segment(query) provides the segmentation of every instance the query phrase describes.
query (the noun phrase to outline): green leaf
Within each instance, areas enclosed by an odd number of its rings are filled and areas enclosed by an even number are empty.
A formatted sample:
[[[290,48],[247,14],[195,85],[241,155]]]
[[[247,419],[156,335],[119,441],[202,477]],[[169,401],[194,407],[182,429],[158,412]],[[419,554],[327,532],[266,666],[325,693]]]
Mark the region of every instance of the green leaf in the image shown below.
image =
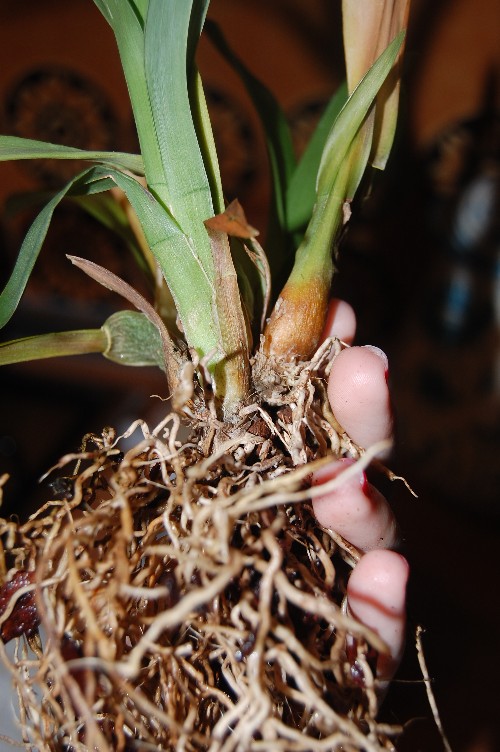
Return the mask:
[[[72,191],[83,193],[90,193],[109,189],[113,184],[105,172],[94,173],[94,170],[101,170],[105,168],[91,168],[77,176],[52,198],[39,214],[28,231],[23,242],[12,274],[0,296],[0,329],[10,320],[18,305],[45,238],[55,209],[62,199]],[[88,181],[88,176],[95,174],[95,179]]]
[[[309,142],[292,176],[287,192],[287,229],[292,232],[299,230],[306,225],[311,216],[316,198],[316,184],[319,167],[324,147],[332,126],[348,97],[347,86],[345,81],[331,98],[321,117]]]
[[[108,4],[107,0],[94,0],[94,3],[100,11],[110,25],[112,25],[112,15],[110,10]]]
[[[72,197],[73,201],[79,205],[92,216],[123,239],[128,246],[139,268],[144,274],[149,287],[153,291],[155,307],[170,331],[177,332],[176,322],[177,312],[169,289],[163,276],[158,274],[158,264],[148,245],[141,226],[135,213],[127,202],[119,201],[107,192],[93,195],[77,197]]]
[[[358,138],[363,139],[364,135],[360,129],[376,97],[378,92],[394,63],[404,38],[404,33],[400,33],[380,56],[363,78],[351,95],[339,114],[332,127],[325,145],[319,169],[317,183],[317,201],[303,241],[297,251],[295,264],[292,273],[293,280],[305,285],[305,281],[319,273],[325,278],[332,273],[331,246],[344,222],[344,204],[347,199],[352,199],[364,167],[369,149],[359,148]]]
[[[200,75],[196,72],[195,80],[190,89],[190,95],[194,125],[196,129],[198,141],[209,181],[215,215],[221,213],[225,210],[225,205],[218,158],[206,101]]]
[[[216,187],[215,205],[222,202],[221,191],[217,185],[212,138],[201,110],[201,127],[205,129],[207,150],[202,154],[193,118],[189,94],[195,84],[194,53],[208,5],[208,0],[149,0],[145,22],[142,14],[146,5],[134,6],[122,0],[106,0],[99,4],[115,33],[134,111],[143,156],[148,187],[149,204],[140,196],[134,183],[128,183],[117,173],[113,176],[124,190],[137,213],[152,253],[156,256],[171,291],[188,342],[201,356],[211,352],[210,369],[223,384],[243,351],[236,356],[229,341],[231,329],[230,320],[235,314],[234,306],[227,305],[227,292],[220,285],[232,286],[231,275],[218,279],[211,243],[203,222],[215,214],[211,188]],[[162,217],[162,225],[160,233],[156,222]],[[212,174],[207,174],[204,156]],[[238,296],[233,305],[241,305]],[[154,205],[154,220],[150,216]]]
[[[116,152],[96,151],[87,151],[72,147],[60,145],[29,139],[20,138],[15,136],[1,135],[0,140],[0,161],[17,160],[43,159],[78,160],[90,161],[109,165],[116,168],[130,171],[138,175],[144,175],[143,158],[139,155]]]
[[[108,345],[103,354],[106,358],[123,365],[134,366],[156,366],[164,370],[164,357],[161,336],[156,326],[142,313],[134,311],[119,311],[108,318],[102,328],[107,337]]]
[[[286,118],[277,101],[271,93],[246,67],[229,45],[218,26],[213,22],[207,19],[206,30],[215,46],[241,77],[251,98],[262,123],[265,135],[271,170],[274,196],[274,206],[280,227],[287,228],[286,208],[286,192],[295,167],[295,159],[290,132]]]
[[[123,310],[111,315],[100,329],[78,330],[43,334],[0,343],[0,366],[5,365],[57,357],[98,353],[112,361],[126,366],[154,366],[164,369],[164,361],[161,337],[157,328],[144,314],[135,311]]]
[[[327,196],[335,182],[335,178],[362,123],[373,103],[378,92],[391,69],[404,39],[404,32],[401,32],[389,45],[366,74],[355,89],[342,109],[334,123],[327,139],[318,171],[317,190],[318,196]]]
[[[0,344],[0,366],[54,357],[95,353],[103,353],[108,346],[108,336],[100,329],[95,330],[80,330],[45,334],[14,340]]]
[[[122,0],[122,4],[128,5],[135,14],[140,24],[143,26],[147,12],[149,0]],[[94,2],[111,26],[113,25],[114,12],[116,12],[114,5],[113,0],[94,0]]]
[[[56,206],[66,195],[86,195],[106,190],[115,185],[124,191],[139,219],[152,252],[157,260],[170,288],[188,341],[201,356],[211,352],[219,354],[218,360],[223,356],[219,334],[214,320],[213,307],[215,292],[213,281],[206,274],[196,246],[181,230],[178,225],[151,193],[132,177],[118,171],[96,166],[82,173],[66,185],[42,210],[31,226],[23,242],[13,273],[0,297],[0,327],[9,320],[16,309],[47,232],[48,227]]]
[[[114,32],[127,85],[144,162],[144,168],[147,181],[155,194],[168,207],[170,203],[165,184],[163,166],[159,148],[146,79],[144,55],[144,12],[147,3],[133,3],[128,0],[93,0],[106,19]]]
[[[135,235],[131,227],[126,213],[121,205],[113,196],[105,193],[82,196],[73,196],[71,199],[95,219],[122,239],[128,247],[138,267],[144,274],[149,283],[153,283],[151,270],[138,243]]]
[[[195,63],[195,56],[199,41],[205,22],[210,0],[187,0],[186,5],[191,1],[192,7],[188,35],[186,54],[186,68],[188,81],[194,76],[197,71]]]
[[[123,239],[131,252],[138,266],[142,270],[151,285],[153,273],[145,258],[144,253],[131,226],[128,216],[119,201],[109,194],[102,193],[84,196],[70,196],[69,198],[104,226]],[[30,191],[9,196],[5,205],[5,212],[7,216],[11,216],[24,209],[31,209],[42,206],[48,202],[55,195],[53,191]]]
[[[191,8],[202,14],[206,9],[191,0],[181,2],[167,3],[163,0],[150,0],[144,36],[145,52],[145,71],[148,90],[163,169],[164,178],[170,203],[170,211],[184,232],[197,244],[202,262],[208,275],[212,267],[210,246],[203,221],[214,214],[210,187],[193,121],[188,93],[187,62],[188,35],[191,22],[195,27],[200,25],[201,19],[191,18]]]
[[[170,289],[188,341],[202,356],[212,351],[220,351],[221,344],[215,327],[213,305],[215,294],[213,279],[208,276],[199,254],[199,247],[178,226],[152,194],[131,177],[114,170],[112,177],[127,196],[138,217],[151,250],[158,262]]]
[[[142,25],[144,25],[147,13],[148,8],[149,0],[127,0],[132,7],[135,11]]]

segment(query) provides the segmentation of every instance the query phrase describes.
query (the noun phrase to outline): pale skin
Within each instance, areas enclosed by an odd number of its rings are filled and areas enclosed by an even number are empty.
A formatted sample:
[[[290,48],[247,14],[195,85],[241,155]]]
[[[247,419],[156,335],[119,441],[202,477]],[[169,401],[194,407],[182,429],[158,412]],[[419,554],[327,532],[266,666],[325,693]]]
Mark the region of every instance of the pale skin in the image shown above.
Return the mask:
[[[364,553],[350,576],[347,589],[348,611],[380,636],[388,648],[388,654],[379,656],[377,667],[378,680],[383,684],[390,680],[398,666],[404,646],[406,587],[409,569],[405,558],[390,549],[397,544],[397,530],[395,520],[387,501],[367,480],[364,471],[347,481],[336,491],[314,498],[313,505],[317,519],[323,526],[332,528]],[[387,382],[388,362],[384,353],[376,347],[356,347],[343,349],[333,363],[328,385],[328,395],[336,419],[355,442],[365,448],[392,436],[392,416]],[[332,301],[323,337],[335,336],[347,344],[353,342],[357,322],[352,308],[343,301]],[[317,485],[337,475],[352,459],[333,462],[314,474],[313,484]]]

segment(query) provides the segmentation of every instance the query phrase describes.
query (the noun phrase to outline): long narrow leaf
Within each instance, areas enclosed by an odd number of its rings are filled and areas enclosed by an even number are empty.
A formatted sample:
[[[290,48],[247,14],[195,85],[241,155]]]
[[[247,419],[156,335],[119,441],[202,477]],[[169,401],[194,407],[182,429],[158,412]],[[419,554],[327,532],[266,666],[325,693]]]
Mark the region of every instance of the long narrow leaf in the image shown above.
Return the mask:
[[[171,205],[166,187],[162,162],[160,154],[146,81],[144,58],[144,20],[142,14],[146,3],[137,4],[127,0],[93,0],[106,19],[114,32],[126,81],[128,88],[144,163],[145,172],[148,184],[167,208]]]
[[[305,281],[319,274],[325,281],[332,275],[331,247],[343,223],[344,201],[352,199],[367,159],[369,149],[363,149],[359,142],[363,137],[360,129],[375,100],[377,94],[393,65],[404,37],[403,31],[392,42],[373,65],[350,96],[334,123],[325,145],[319,170],[317,184],[317,200],[303,240],[297,251],[295,263],[290,279],[295,283],[305,284]]]
[[[190,88],[190,95],[193,119],[201,152],[210,186],[214,210],[215,214],[223,213],[225,207],[223,190],[217,153],[207,105],[200,75],[196,72],[195,79]]]
[[[182,231],[177,224],[147,190],[131,177],[115,171],[112,176],[118,186],[125,192],[141,223],[148,243],[162,270],[173,296],[188,342],[202,354],[221,349],[219,337],[213,328],[213,305],[215,293],[213,279],[207,275],[199,253],[199,248]],[[195,308],[192,303],[193,293],[198,300]]]
[[[94,3],[100,11],[108,23],[112,26],[112,14],[109,7],[107,0],[94,0]]]
[[[275,206],[281,227],[286,228],[286,192],[295,167],[295,159],[290,132],[286,118],[277,101],[271,93],[246,67],[229,45],[216,23],[207,20],[206,30],[215,46],[237,72],[243,81],[251,98],[264,127],[273,183]]]
[[[140,245],[125,210],[116,198],[105,193],[82,196],[70,195],[73,201],[104,226],[123,239],[131,252],[138,266],[151,283],[153,272],[146,260],[144,250]],[[8,198],[5,205],[6,215],[11,216],[24,209],[33,209],[45,205],[54,195],[54,191],[32,191],[12,195]]]
[[[77,160],[90,161],[109,165],[116,168],[130,171],[138,175],[144,175],[143,156],[118,152],[96,151],[88,151],[72,147],[6,135],[0,135],[0,161],[42,159]]]
[[[173,296],[188,342],[202,355],[212,352],[219,353],[219,359],[224,355],[219,333],[214,322],[213,307],[215,292],[213,281],[206,274],[196,247],[150,192],[132,177],[118,171],[96,166],[82,173],[65,186],[42,210],[33,223],[24,240],[13,273],[0,297],[0,327],[9,320],[16,309],[44,240],[55,208],[66,195],[86,195],[106,190],[116,185],[123,190],[139,218],[149,245],[163,272]],[[197,299],[197,307],[192,306],[193,293]]]
[[[344,82],[331,98],[322,115],[292,176],[287,192],[287,229],[292,232],[303,228],[310,218],[316,199],[316,183],[318,171],[324,147],[333,124],[347,99],[347,86]]]
[[[149,215],[143,220],[140,215],[144,208],[135,181],[128,183],[117,173],[115,177],[139,216],[146,238],[164,273],[181,320],[188,343],[202,355],[213,352],[210,364],[217,381],[223,382],[234,367],[235,358],[229,335],[231,331],[230,320],[240,303],[239,296],[231,295],[232,305],[227,305],[228,291],[221,290],[221,285],[229,285],[230,277],[218,278],[210,242],[203,221],[215,215],[211,186],[217,187],[212,175],[209,179],[195,129],[189,95],[190,86],[194,84],[196,75],[193,59],[198,35],[203,25],[208,4],[208,0],[149,0],[144,24],[145,4],[136,5],[130,0],[102,0],[99,5],[112,26],[117,40],[134,111],[145,165],[146,177],[151,199],[158,198],[153,224]],[[155,221],[166,214],[162,209],[167,209],[169,227],[158,235]],[[217,194],[215,206],[222,201]],[[223,307],[218,304],[221,300],[227,301]]]
[[[108,339],[105,333],[100,329],[89,329],[45,334],[14,340],[0,344],[0,366],[56,357],[94,353],[103,353],[108,345]]]
[[[12,274],[0,296],[0,329],[10,320],[18,305],[47,233],[55,208],[67,194],[73,190],[77,192],[91,193],[109,189],[113,185],[106,174],[98,174],[95,180],[87,185],[84,178],[98,168],[91,168],[72,180],[48,202],[39,214],[28,231],[23,242]]]
[[[192,119],[210,187],[214,211],[215,214],[222,212],[224,208],[224,201],[218,159],[208,110],[201,77],[196,64],[195,57],[199,41],[205,22],[210,0],[194,0],[189,24],[186,55],[186,69],[188,92]]]
[[[142,26],[144,26],[148,8],[149,0],[126,0],[132,7],[136,13]]]
[[[4,365],[58,357],[98,353],[111,360],[122,365],[135,366],[156,366],[164,370],[164,356],[161,337],[156,326],[141,312],[124,310],[112,314],[100,329],[77,330],[36,335],[3,343],[0,343],[0,366]]]
[[[73,201],[95,219],[124,241],[131,253],[138,267],[144,274],[148,282],[152,282],[152,271],[145,258],[142,250],[133,231],[126,212],[120,203],[110,193],[102,193],[92,195],[72,197]]]
[[[167,328],[156,310],[136,289],[107,269],[91,261],[74,256],[68,256],[69,260],[78,268],[105,287],[121,296],[132,304],[147,318],[157,331],[157,339],[160,339],[162,356],[161,361],[167,376],[168,384],[172,390],[178,382],[179,360]],[[123,348],[128,349],[127,345],[123,341]],[[136,350],[136,346],[132,343],[132,350]],[[144,348],[148,350],[148,345],[144,344]],[[109,327],[106,331],[110,332]]]
[[[347,78],[350,92],[352,91],[372,64],[395,36],[407,26],[410,4],[410,0],[387,0],[383,2],[373,2],[373,0],[342,0],[342,19]],[[373,125],[372,152],[370,158],[372,165],[378,169],[384,169],[391,150],[395,132],[398,109],[400,71],[403,45],[393,68],[377,95],[376,108]]]
[[[355,89],[338,116],[331,130],[326,142],[318,174],[317,188],[318,196],[326,196],[330,191],[334,183],[335,178],[356,134],[374,101],[379,90],[390,71],[405,37],[402,31],[389,45],[373,65]]]
[[[188,82],[196,72],[195,56],[199,41],[205,22],[210,0],[191,0],[192,6],[191,15],[189,25],[186,54],[186,67]]]
[[[164,177],[171,203],[171,212],[185,233],[198,244],[207,272],[211,265],[210,245],[202,221],[214,214],[210,188],[192,117],[188,93],[187,66],[188,37],[191,19],[192,0],[167,4],[164,0],[150,0],[144,36],[145,52],[145,71],[154,122],[163,166]],[[196,9],[203,14],[205,9],[196,2]]]

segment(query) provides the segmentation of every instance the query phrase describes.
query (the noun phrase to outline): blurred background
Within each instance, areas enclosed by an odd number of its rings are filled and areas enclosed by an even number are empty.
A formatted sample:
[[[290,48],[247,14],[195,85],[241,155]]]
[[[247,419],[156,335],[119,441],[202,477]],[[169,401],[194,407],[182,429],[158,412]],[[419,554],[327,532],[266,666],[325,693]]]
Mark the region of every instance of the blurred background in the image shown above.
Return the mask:
[[[406,726],[398,750],[431,752],[444,749],[430,713],[412,643],[416,625],[424,626],[424,649],[445,731],[455,752],[492,752],[500,748],[500,734],[497,723],[500,613],[498,592],[500,529],[500,238],[498,216],[500,173],[500,0],[413,0],[407,47],[398,138],[387,172],[374,177],[369,197],[356,205],[340,258],[334,293],[353,303],[359,319],[357,343],[377,344],[388,352],[397,431],[392,470],[406,477],[419,498],[412,497],[401,483],[376,479],[398,512],[405,554],[411,562],[407,656],[383,708],[386,719]],[[136,136],[112,35],[90,0],[26,0],[22,3],[1,2],[0,132],[95,149],[137,150]],[[64,453],[78,449],[83,434],[111,425],[121,430],[139,415],[154,423],[165,409],[156,395],[167,397],[161,376],[151,369],[130,370],[90,356],[1,369],[0,474],[9,473],[1,514],[24,516],[49,493],[37,479]],[[325,0],[212,0],[210,12],[246,64],[276,95],[288,117],[299,154],[332,93],[343,78],[339,5]],[[127,249],[91,218],[70,204],[59,208],[21,306],[1,340],[47,331],[98,327],[121,302],[68,264],[65,253],[88,257],[139,286]],[[265,148],[255,113],[237,78],[207,41],[202,42],[199,60],[213,121],[228,201],[238,196],[252,225],[265,231],[269,180]],[[29,211],[13,211],[8,197],[23,191],[56,188],[75,171],[74,163],[0,164],[0,283],[5,283],[30,220]]]

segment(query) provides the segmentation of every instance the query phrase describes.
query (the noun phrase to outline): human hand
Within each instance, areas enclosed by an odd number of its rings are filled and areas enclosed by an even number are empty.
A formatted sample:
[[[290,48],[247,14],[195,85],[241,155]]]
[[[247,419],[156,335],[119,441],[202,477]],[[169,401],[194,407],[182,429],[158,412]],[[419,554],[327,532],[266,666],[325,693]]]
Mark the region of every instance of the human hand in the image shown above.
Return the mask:
[[[364,553],[351,574],[347,587],[348,611],[362,623],[373,630],[387,644],[388,654],[378,656],[377,677],[382,686],[391,679],[400,661],[404,645],[406,590],[409,568],[405,558],[390,549],[397,544],[397,531],[394,516],[385,498],[368,481],[363,470],[335,490],[313,498],[314,512],[320,524],[333,529]],[[337,420],[357,445],[367,448],[378,441],[391,438],[393,426],[389,392],[387,383],[388,361],[384,353],[376,347],[354,347],[343,349],[333,363],[328,384],[328,394],[332,410]],[[323,337],[334,335],[348,344],[354,340],[356,324],[353,308],[343,301],[332,301]],[[355,460],[347,458],[328,464],[313,474],[313,485],[318,485],[333,478]]]

